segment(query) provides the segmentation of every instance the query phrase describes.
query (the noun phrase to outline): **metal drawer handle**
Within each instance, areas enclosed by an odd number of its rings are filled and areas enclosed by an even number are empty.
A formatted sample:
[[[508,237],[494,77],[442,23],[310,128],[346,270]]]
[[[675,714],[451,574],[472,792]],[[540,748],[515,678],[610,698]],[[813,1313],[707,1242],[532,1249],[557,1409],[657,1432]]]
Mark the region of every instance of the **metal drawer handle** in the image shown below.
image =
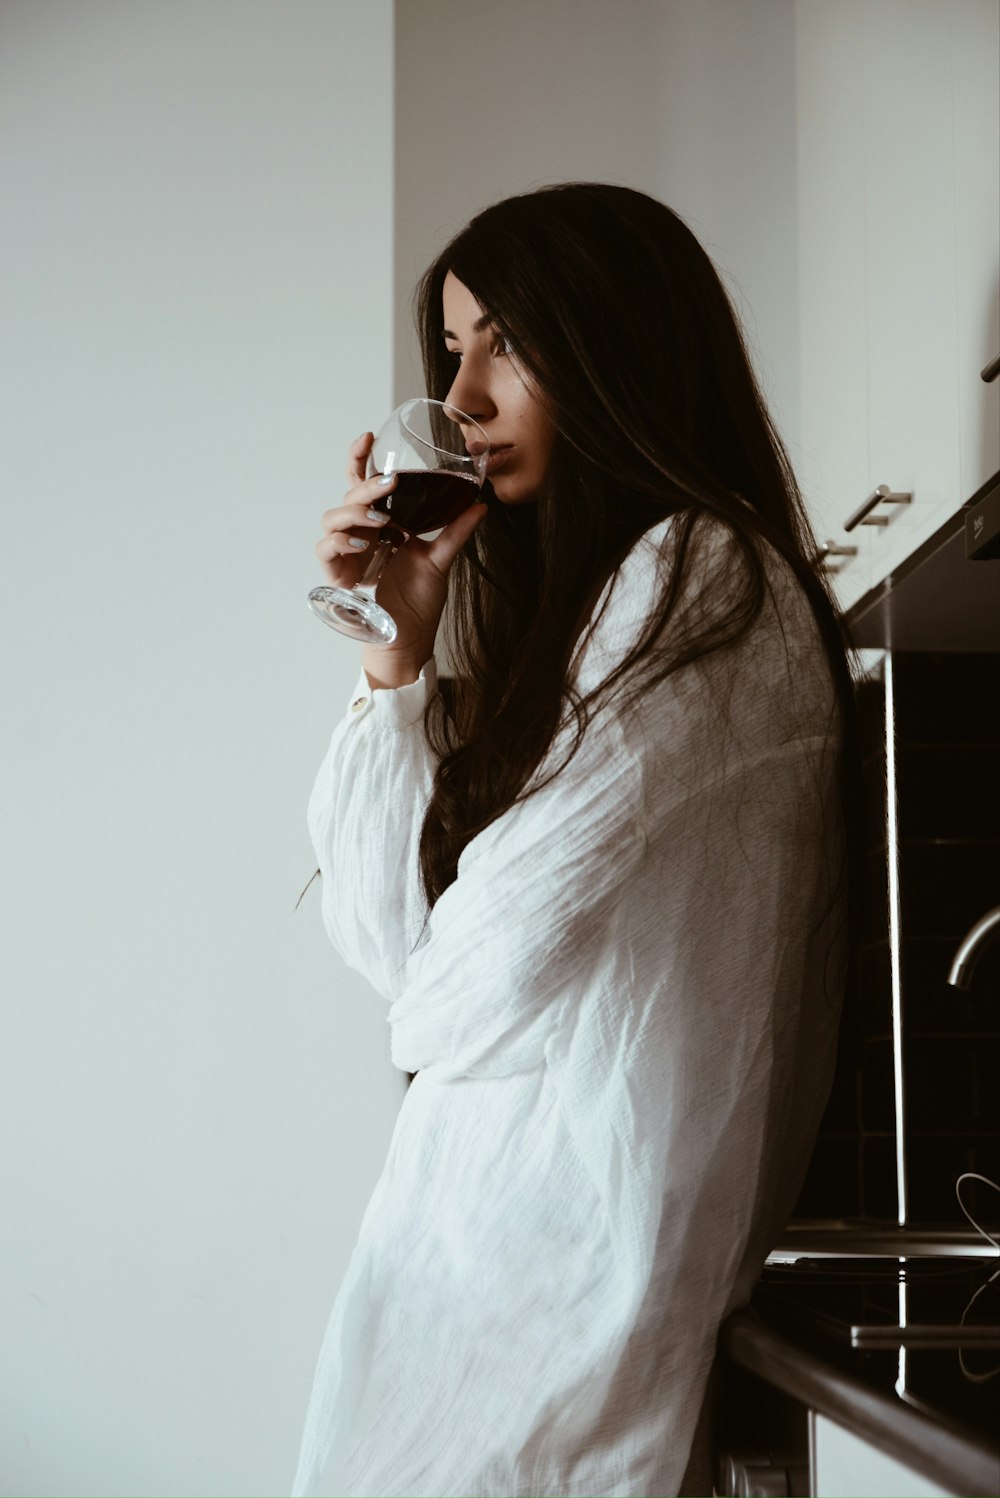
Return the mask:
[[[857,555],[859,549],[855,546],[839,546],[831,538],[820,544],[819,553],[820,559],[830,556],[851,557]]]
[[[891,491],[887,485],[883,484],[878,486],[857,510],[849,518],[844,524],[844,531],[850,531],[860,524],[885,526],[889,523],[888,517],[871,513],[882,503],[893,504],[911,504],[913,496],[911,492]]]
[[[1000,352],[996,357],[985,366],[981,372],[981,379],[985,382],[989,383],[996,379],[1000,374]]]
[[[858,548],[854,546],[845,546],[839,545],[832,539],[828,539],[820,543],[814,560],[821,571],[828,574],[835,574],[840,572],[846,564],[848,559],[858,554]],[[840,562],[831,562],[830,558],[840,558]]]

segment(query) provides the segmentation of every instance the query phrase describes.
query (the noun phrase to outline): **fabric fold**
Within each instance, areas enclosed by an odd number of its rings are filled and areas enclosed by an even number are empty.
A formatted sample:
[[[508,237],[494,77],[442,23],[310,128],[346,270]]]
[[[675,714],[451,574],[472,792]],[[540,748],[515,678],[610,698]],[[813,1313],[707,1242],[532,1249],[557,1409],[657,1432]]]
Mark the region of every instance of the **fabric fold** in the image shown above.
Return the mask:
[[[393,1062],[414,1073],[319,1356],[294,1493],[500,1497],[677,1494],[689,1458],[721,1318],[746,1298],[797,1197],[832,1077],[843,975],[844,921],[836,698],[809,603],[787,565],[768,555],[768,593],[759,619],[741,644],[674,673],[626,711],[620,696],[597,708],[576,754],[554,780],[507,811],[464,849],[456,878],[427,917],[415,856],[435,767],[415,698],[389,713],[378,700],[337,726],[313,796],[309,820],[324,877],[324,917],[335,946],[386,998]],[[670,523],[650,531],[627,558],[578,657],[581,690],[601,682],[638,636],[670,561]],[[698,549],[691,597],[709,599],[729,541],[719,527]]]

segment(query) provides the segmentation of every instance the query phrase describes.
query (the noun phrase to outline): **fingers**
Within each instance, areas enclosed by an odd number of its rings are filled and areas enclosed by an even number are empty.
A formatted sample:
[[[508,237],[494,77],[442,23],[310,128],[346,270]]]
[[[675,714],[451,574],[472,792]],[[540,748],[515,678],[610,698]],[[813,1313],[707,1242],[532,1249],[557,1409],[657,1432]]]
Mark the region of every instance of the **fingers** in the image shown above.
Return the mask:
[[[375,477],[357,485],[346,494],[341,505],[324,513],[322,520],[324,531],[328,533],[354,526],[369,528],[373,525],[382,525],[390,518],[385,502],[396,486],[396,475],[392,475],[390,483],[380,484]]]
[[[328,512],[323,516],[324,534],[315,545],[315,553],[322,561],[329,561],[338,556],[347,556],[368,550],[373,541],[378,541],[379,532],[389,520],[388,516],[375,514],[363,505],[350,505]]]
[[[344,494],[341,505],[338,509],[329,511],[324,517],[324,524],[330,517],[340,515],[344,509],[368,509],[374,505],[378,510],[387,509],[386,500],[393,492],[397,484],[398,474],[393,473],[388,475],[375,475],[356,484]]]
[[[315,545],[315,553],[322,562],[330,562],[339,557],[356,556],[370,549],[370,538],[351,535],[347,532],[339,531],[323,537]]]
[[[484,503],[477,503],[465,510],[429,544],[428,559],[443,572],[447,571],[454,559],[488,511],[488,506]]]
[[[357,484],[365,480],[367,457],[374,443],[374,435],[370,432],[365,432],[350,445],[348,452],[348,463],[345,474],[352,483]]]
[[[322,518],[324,535],[314,545],[314,553],[325,566],[328,576],[336,583],[350,584],[354,573],[360,575],[359,567],[351,565],[351,560],[362,562],[391,516],[380,512],[396,485],[396,475],[389,476],[389,482],[380,484],[378,475],[366,480],[364,474],[365,460],[374,440],[371,433],[365,433],[352,444],[349,450],[348,477],[356,481],[341,505],[326,512]]]
[[[366,478],[366,465],[375,440],[372,432],[365,432],[349,445],[346,473],[352,484],[341,505],[326,512],[322,520],[324,534],[314,547],[315,553],[335,583],[348,583],[361,575],[369,553],[382,528],[392,518],[386,511],[386,502],[396,486],[397,475],[388,475],[388,482],[381,482],[379,474]],[[426,559],[443,578],[456,556],[487,512],[487,506],[480,502],[462,513],[431,542],[426,544]],[[424,554],[424,543],[420,543],[420,554]]]

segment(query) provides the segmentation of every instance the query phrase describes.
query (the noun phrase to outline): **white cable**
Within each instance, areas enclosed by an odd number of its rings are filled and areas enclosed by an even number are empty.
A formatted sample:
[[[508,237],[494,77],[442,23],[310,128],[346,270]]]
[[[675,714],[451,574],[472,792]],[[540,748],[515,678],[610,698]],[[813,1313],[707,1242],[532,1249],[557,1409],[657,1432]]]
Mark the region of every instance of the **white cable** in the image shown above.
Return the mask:
[[[1000,1191],[1000,1186],[989,1178],[975,1172],[965,1172],[960,1174],[955,1183],[955,1191],[959,1206],[970,1223],[993,1246],[1000,1249],[1000,1242],[978,1223],[966,1207],[962,1200],[960,1188],[962,1182],[968,1179],[975,1179],[987,1185],[996,1191]]]
[[[981,1224],[977,1222],[962,1200],[960,1186],[966,1179],[974,1179],[1000,1192],[1000,1186],[989,1178],[975,1172],[964,1172],[955,1181],[955,1191],[959,1206],[970,1223],[991,1245],[1000,1249],[1000,1243]],[[974,1373],[966,1367],[963,1349],[959,1349],[959,1362],[962,1373],[969,1382],[982,1384],[989,1381],[1000,1373],[1000,1366],[985,1373]],[[966,1317],[980,1294],[1000,1276],[1000,1268],[974,1292],[962,1314],[960,1325],[965,1326]]]

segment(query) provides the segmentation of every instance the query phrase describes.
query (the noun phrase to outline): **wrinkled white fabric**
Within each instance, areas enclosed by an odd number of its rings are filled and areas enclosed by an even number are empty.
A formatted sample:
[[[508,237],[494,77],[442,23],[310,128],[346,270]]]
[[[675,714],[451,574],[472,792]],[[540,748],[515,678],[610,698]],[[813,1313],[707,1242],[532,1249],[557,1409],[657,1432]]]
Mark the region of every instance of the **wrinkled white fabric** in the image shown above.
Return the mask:
[[[416,851],[435,766],[421,717],[437,681],[432,660],[412,686],[372,692],[363,676],[319,771],[308,820],[323,878],[323,916],[334,947],[387,998],[393,1062],[417,1076],[407,1093],[321,1348],[293,1491],[295,1495],[676,1495],[681,1488],[721,1319],[746,1298],[795,1202],[831,1080],[842,981],[843,907],[830,893],[842,856],[834,689],[808,602],[785,563],[769,552],[770,597],[747,640],[668,677],[630,711],[614,700],[594,717],[575,756],[552,783],[506,813],[464,849],[457,877],[426,921]],[[671,523],[641,538],[604,594],[607,607],[576,661],[583,691],[603,679],[639,633],[670,564]],[[686,607],[713,611],[728,543],[721,526],[705,525]]]

